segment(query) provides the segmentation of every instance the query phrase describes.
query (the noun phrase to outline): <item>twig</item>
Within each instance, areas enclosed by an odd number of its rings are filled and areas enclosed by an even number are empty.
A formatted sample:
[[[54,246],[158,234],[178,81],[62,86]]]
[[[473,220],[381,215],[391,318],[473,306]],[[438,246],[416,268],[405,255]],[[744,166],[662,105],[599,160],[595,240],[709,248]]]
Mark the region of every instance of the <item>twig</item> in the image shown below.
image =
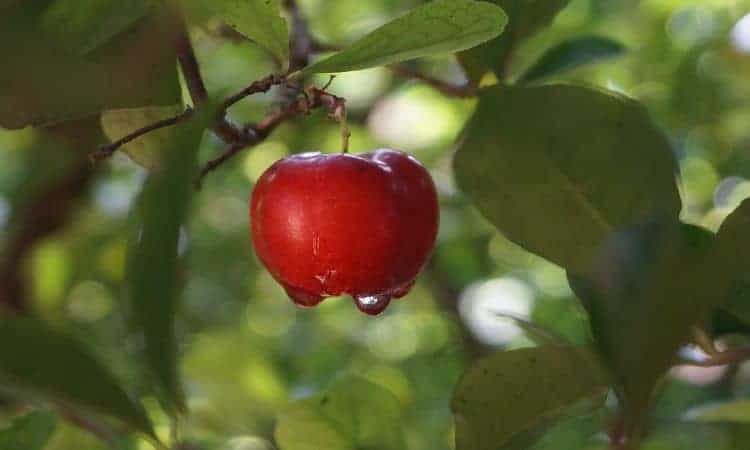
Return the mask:
[[[289,73],[297,71],[307,66],[311,55],[323,51],[331,50],[333,47],[320,42],[311,33],[308,22],[301,12],[297,4],[296,0],[284,0],[284,7],[288,11],[291,18],[291,28],[292,32]]]
[[[91,434],[96,437],[109,446],[114,449],[119,447],[118,434],[115,430],[105,426],[104,424],[89,418],[77,412],[62,404],[58,404],[58,408],[61,414],[66,420],[82,429],[87,431]]]
[[[251,95],[259,93],[264,93],[271,89],[271,87],[286,83],[286,76],[275,74],[271,74],[259,80],[254,81],[252,84],[235,94],[229,97],[222,102],[219,108],[219,111],[224,112],[230,107],[241,100]]]
[[[188,106],[184,111],[177,115],[155,122],[137,130],[111,143],[100,148],[96,151],[90,154],[89,157],[93,162],[97,162],[109,157],[122,146],[152,131],[170,126],[176,124],[192,115],[193,109]]]
[[[307,114],[314,109],[322,107],[329,110],[329,117],[340,122],[345,119],[346,115],[345,99],[331,94],[321,88],[311,87],[292,102],[281,109],[271,113],[255,125],[246,127],[243,131],[244,139],[230,144],[222,154],[216,158],[207,162],[202,168],[195,182],[195,187],[199,189],[205,176],[246,148],[256,145],[264,140],[281,124],[297,116]]]
[[[403,65],[388,66],[396,75],[407,78],[418,80],[437,90],[447,96],[459,98],[466,98],[476,96],[477,90],[475,86],[469,83],[462,85],[458,85],[432,77]]]
[[[177,57],[185,79],[187,87],[196,108],[200,107],[208,101],[208,94],[200,72],[200,68],[193,48],[187,28],[178,6],[174,6],[173,11],[174,19],[176,23],[176,28],[174,42]],[[226,142],[235,142],[241,139],[241,134],[237,127],[227,120],[222,110],[221,113],[212,127],[213,131]]]

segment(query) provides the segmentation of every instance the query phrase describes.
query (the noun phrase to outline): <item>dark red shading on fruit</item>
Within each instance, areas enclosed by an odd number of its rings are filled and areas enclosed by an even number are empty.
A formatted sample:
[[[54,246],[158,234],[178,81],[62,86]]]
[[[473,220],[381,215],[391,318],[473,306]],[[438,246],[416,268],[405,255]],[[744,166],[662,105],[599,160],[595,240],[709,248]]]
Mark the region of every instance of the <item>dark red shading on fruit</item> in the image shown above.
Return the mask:
[[[402,152],[384,149],[362,155],[306,153],[282,159],[269,168],[260,178],[252,194],[250,210],[253,241],[257,255],[273,276],[285,289],[294,302],[302,306],[314,306],[327,297],[347,294],[353,297],[359,309],[368,314],[378,314],[386,308],[392,298],[400,298],[408,293],[431,252],[436,238],[439,212],[435,186],[427,170],[414,158]]]

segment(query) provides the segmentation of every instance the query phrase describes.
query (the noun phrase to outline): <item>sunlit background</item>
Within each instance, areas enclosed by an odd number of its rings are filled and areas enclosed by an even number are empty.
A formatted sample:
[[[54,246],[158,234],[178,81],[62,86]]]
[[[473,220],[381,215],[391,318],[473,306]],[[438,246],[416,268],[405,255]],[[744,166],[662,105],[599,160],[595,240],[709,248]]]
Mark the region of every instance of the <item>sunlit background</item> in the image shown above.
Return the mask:
[[[399,78],[385,68],[338,75],[329,90],[349,100],[353,153],[387,146],[410,152],[429,167],[441,195],[441,226],[435,255],[412,292],[375,319],[360,314],[349,299],[330,299],[314,310],[296,309],[255,258],[249,238],[247,198],[260,174],[278,158],[304,151],[338,152],[341,130],[321,113],[283,126],[267,140],[210,175],[194,204],[190,225],[182,231],[181,250],[186,263],[179,331],[182,341],[182,369],[193,414],[184,429],[189,437],[229,450],[263,450],[271,439],[276,412],[290,401],[319,391],[344,374],[356,373],[391,390],[403,405],[409,450],[448,450],[452,445],[451,390],[469,359],[499,349],[533,345],[516,318],[544,327],[575,342],[585,342],[588,333],[585,315],[568,287],[563,270],[520,249],[493,231],[455,187],[451,170],[452,147],[474,106],[473,100],[449,99],[421,83]],[[615,38],[629,47],[626,56],[572,72],[564,81],[604,87],[640,99],[669,133],[681,167],[682,219],[713,230],[750,192],[750,0],[573,0],[548,31],[541,33],[521,48],[512,68],[517,75],[555,42],[587,33]],[[68,321],[95,351],[137,390],[139,381],[131,360],[138,343],[129,338],[123,292],[131,208],[147,173],[122,154],[103,164],[86,200],[64,230],[38,244],[24,266],[33,288],[33,309],[51,321]],[[7,240],[16,225],[14,212],[53,176],[57,153],[32,130],[0,131],[0,239]],[[275,70],[273,61],[251,43],[225,40],[208,29],[194,29],[195,44],[210,94],[222,97]],[[416,0],[300,0],[314,32],[324,41],[342,45],[417,4]],[[724,369],[675,368],[656,412],[667,418],[706,401],[750,390],[750,367],[743,367],[739,376],[727,378]],[[60,424],[48,448],[54,450],[105,448],[87,433]],[[230,111],[237,122],[256,120],[280,102],[276,91],[244,100]],[[582,419],[540,443],[540,448],[575,450],[592,425]],[[447,57],[418,61],[417,69],[456,83],[464,81],[456,61]],[[695,449],[715,438],[702,435],[681,441],[658,435],[648,449]],[[161,433],[168,433],[168,423],[153,399],[146,399]],[[208,159],[220,149],[217,139],[206,135],[201,158]]]

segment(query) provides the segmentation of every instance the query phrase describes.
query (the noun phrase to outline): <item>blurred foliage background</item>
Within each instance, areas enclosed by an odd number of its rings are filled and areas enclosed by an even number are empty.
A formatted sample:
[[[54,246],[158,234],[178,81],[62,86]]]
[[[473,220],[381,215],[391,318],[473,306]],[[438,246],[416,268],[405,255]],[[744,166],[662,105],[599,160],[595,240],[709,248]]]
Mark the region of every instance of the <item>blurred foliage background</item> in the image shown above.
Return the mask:
[[[286,155],[312,150],[339,151],[340,129],[320,112],[282,126],[269,139],[210,174],[195,202],[189,225],[181,231],[183,301],[177,323],[190,418],[183,426],[185,436],[210,448],[252,450],[270,448],[277,413],[291,401],[319,392],[346,374],[357,374],[393,393],[401,405],[408,450],[452,449],[453,423],[449,407],[453,386],[470,359],[503,348],[517,348],[533,344],[520,328],[501,314],[519,316],[582,344],[588,337],[586,316],[570,290],[563,270],[518,248],[489,227],[455,187],[450,163],[457,136],[474,108],[474,100],[449,99],[429,87],[381,68],[338,75],[329,91],[348,99],[354,153],[387,146],[410,152],[429,167],[441,195],[441,226],[435,254],[414,290],[376,319],[359,314],[348,299],[330,299],[314,310],[296,309],[256,259],[249,239],[248,200],[255,181],[270,164]],[[609,37],[628,47],[624,56],[568,73],[562,79],[622,92],[643,102],[672,139],[682,172],[683,220],[712,229],[750,193],[750,0],[573,0],[550,27],[522,45],[510,69],[517,76],[554,43],[589,33]],[[131,313],[123,302],[131,208],[146,176],[145,170],[120,153],[109,162],[99,165],[54,233],[34,242],[19,262],[34,313],[75,333],[134,390],[141,393],[160,436],[169,434],[169,421],[137,372],[133,356],[141,343],[128,332]],[[50,189],[84,161],[91,147],[65,151],[56,133],[29,129],[0,132],[0,237],[6,260],[12,259],[14,245],[36,218],[28,210],[60,207]],[[672,370],[655,413],[662,426],[645,445],[649,450],[747,448],[748,441],[737,436],[739,426],[685,426],[681,421],[686,411],[709,402],[744,396],[750,389],[750,365],[734,369],[681,367]],[[215,22],[191,30],[208,91],[219,99],[276,70],[275,61],[249,41],[224,38]],[[314,34],[325,42],[341,46],[420,3],[414,0],[299,0]],[[563,422],[537,447],[560,449],[600,448],[596,416]],[[60,450],[108,448],[89,434],[59,420],[45,449]],[[276,90],[244,100],[231,109],[232,117],[241,122],[257,120],[281,101]],[[464,75],[452,57],[412,62],[416,69],[460,84]],[[209,159],[221,146],[208,132],[201,143],[201,160]],[[1,410],[7,423],[20,412],[11,401]],[[134,449],[151,448],[149,443],[135,439],[129,445]],[[750,423],[750,406],[743,416]]]

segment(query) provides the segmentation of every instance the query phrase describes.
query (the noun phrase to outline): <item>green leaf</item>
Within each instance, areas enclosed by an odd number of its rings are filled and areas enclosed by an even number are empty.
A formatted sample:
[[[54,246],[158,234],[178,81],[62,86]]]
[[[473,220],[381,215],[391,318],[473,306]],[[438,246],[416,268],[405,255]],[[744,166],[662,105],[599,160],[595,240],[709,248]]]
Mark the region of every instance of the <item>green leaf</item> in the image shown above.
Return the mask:
[[[613,375],[631,425],[637,424],[650,404],[655,384],[671,366],[676,352],[689,338],[692,327],[701,324],[718,301],[710,281],[706,282],[707,261],[714,242],[712,233],[694,226],[681,224],[671,216],[657,216],[643,224],[636,225],[618,233],[609,239],[591,265],[591,269],[583,274],[569,274],[569,283],[588,311],[596,345]]]
[[[341,380],[335,384],[325,393],[294,402],[284,409],[278,418],[275,433],[275,438],[281,450],[402,450],[405,446],[402,428],[400,403],[397,398],[388,390],[359,377],[352,376]]]
[[[0,447],[4,450],[42,450],[54,431],[57,423],[57,415],[49,411],[34,411],[15,419],[9,427],[0,431]]]
[[[175,333],[175,316],[178,305],[180,287],[179,283],[178,244],[180,229],[186,220],[193,189],[192,181],[197,167],[197,155],[202,135],[210,115],[205,113],[175,127],[173,137],[166,149],[163,169],[153,172],[144,186],[139,205],[142,223],[129,257],[129,278],[132,284],[131,299],[137,325],[144,338],[144,358],[157,384],[164,406],[173,412],[185,411],[185,401],[177,366],[178,351]]]
[[[434,54],[451,53],[471,48],[501,34],[507,22],[507,17],[501,9],[488,3],[469,0],[436,0],[415,9],[368,34],[343,51],[314,64],[302,71],[307,74],[329,72],[344,72],[391,64]]]
[[[83,55],[97,48],[134,24],[138,20],[145,16],[153,5],[153,0],[131,0],[127,1],[113,0],[90,0],[82,4],[80,0],[55,0],[42,14],[40,21],[40,29],[46,33],[62,47],[75,54]]]
[[[526,83],[553,76],[582,66],[618,56],[625,52],[626,48],[619,42],[606,38],[594,36],[589,36],[566,41],[550,49],[521,77],[520,81]]]
[[[107,137],[112,141],[119,139],[138,129],[158,121],[177,115],[182,109],[177,106],[165,106],[163,107],[151,107],[128,109],[109,110],[102,113],[101,118],[102,127]],[[174,133],[172,127],[166,127],[148,133],[122,146],[120,151],[124,152],[135,162],[146,169],[153,170],[160,166],[164,157],[164,152],[172,138]]]
[[[181,94],[171,38],[163,25],[161,15],[155,12],[84,57],[71,54],[38,29],[35,13],[25,10],[25,4],[0,16],[0,58],[3,62],[3,69],[0,73],[0,127],[13,129],[41,125],[93,115],[103,110],[179,103]]]
[[[541,432],[567,409],[587,400],[602,399],[608,387],[607,377],[594,356],[583,348],[567,346],[546,346],[502,352],[478,361],[463,374],[456,388],[452,402],[452,407],[456,424],[456,450],[491,450],[528,448],[541,436]]]
[[[666,137],[654,126],[644,108],[633,100],[600,91],[565,84],[523,88],[498,86],[482,90],[477,111],[464,132],[464,141],[453,160],[458,184],[472,199],[478,210],[509,239],[530,251],[575,272],[585,270],[605,239],[616,230],[637,222],[661,210],[676,218],[680,209],[680,200],[675,180],[676,164]]]
[[[717,242],[715,251],[712,255],[713,274],[714,278],[713,283],[720,295],[726,299],[721,308],[732,317],[745,324],[745,326],[750,326],[750,264],[745,251],[750,245],[750,199],[747,199],[734,211],[723,222],[717,234]]]
[[[6,384],[28,394],[76,405],[89,410],[114,417],[138,431],[154,437],[153,428],[141,404],[129,397],[112,374],[87,351],[84,346],[67,334],[54,330],[43,323],[32,319],[4,319],[0,324],[0,378]]]
[[[474,49],[460,53],[458,57],[470,80],[477,82],[488,72],[493,71],[499,78],[503,79],[512,51],[524,40],[532,36],[545,27],[549,25],[560,11],[566,7],[570,0],[487,0],[498,5],[507,13],[509,20],[507,29],[502,36]]]
[[[277,59],[284,69],[288,66],[289,54],[289,33],[286,21],[280,17],[280,0],[199,0],[202,5],[220,17],[237,31],[266,49]]]

